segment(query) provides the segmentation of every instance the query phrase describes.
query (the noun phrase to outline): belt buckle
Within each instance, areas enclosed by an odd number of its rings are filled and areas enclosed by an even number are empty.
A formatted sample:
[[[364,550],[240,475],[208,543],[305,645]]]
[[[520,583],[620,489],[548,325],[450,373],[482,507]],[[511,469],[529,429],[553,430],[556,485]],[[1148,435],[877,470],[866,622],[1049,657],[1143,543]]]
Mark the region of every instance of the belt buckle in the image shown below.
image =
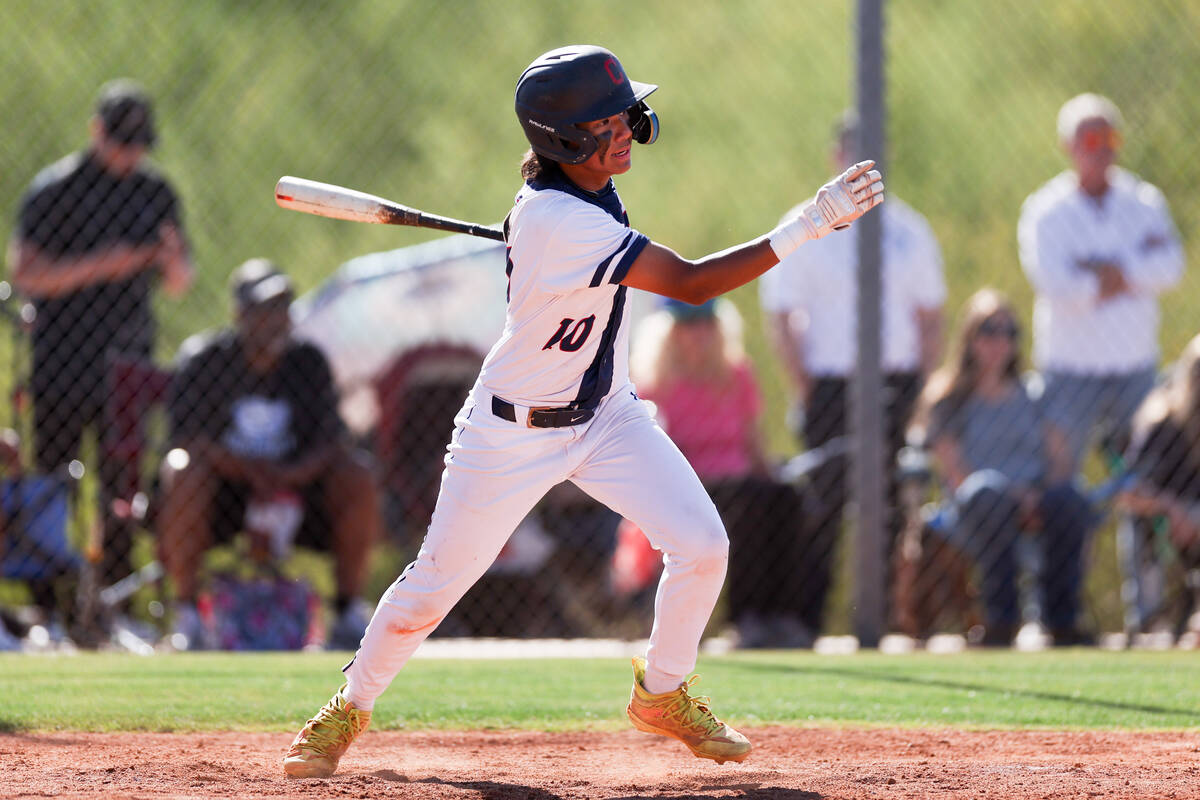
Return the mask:
[[[532,419],[534,412],[553,411],[557,410],[558,407],[550,406],[548,407],[530,407],[528,411],[526,422],[526,428],[532,428],[537,427],[532,424]]]

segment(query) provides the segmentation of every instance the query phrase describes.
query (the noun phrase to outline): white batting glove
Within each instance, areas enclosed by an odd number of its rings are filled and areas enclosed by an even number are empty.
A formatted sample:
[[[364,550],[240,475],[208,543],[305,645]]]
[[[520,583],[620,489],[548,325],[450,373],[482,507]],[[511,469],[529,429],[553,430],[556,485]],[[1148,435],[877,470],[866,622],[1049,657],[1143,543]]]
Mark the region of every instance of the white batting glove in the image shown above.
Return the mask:
[[[856,164],[823,186],[812,200],[804,205],[798,217],[783,223],[767,236],[776,256],[781,260],[807,241],[820,238],[835,230],[843,230],[869,210],[884,201],[884,187],[880,173],[873,169],[875,161],[867,160]]]

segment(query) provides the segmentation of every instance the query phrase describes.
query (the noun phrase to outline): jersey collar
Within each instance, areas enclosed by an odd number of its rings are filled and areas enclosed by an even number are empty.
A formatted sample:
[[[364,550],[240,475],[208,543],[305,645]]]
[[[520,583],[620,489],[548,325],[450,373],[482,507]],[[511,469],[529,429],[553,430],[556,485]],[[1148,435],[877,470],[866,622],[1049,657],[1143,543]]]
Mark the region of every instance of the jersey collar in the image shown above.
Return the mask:
[[[583,201],[600,207],[616,220],[624,225],[625,219],[623,207],[611,177],[604,188],[597,192],[582,189],[561,173],[547,180],[541,181],[536,180],[528,181],[528,185],[535,190],[557,190],[571,195]]]

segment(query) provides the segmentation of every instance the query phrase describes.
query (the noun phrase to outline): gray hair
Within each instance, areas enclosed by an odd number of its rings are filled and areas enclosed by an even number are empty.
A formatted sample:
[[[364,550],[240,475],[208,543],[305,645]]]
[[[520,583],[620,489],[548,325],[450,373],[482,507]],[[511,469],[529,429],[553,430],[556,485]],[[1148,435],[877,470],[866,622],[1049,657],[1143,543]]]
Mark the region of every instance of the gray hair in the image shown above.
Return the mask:
[[[1057,120],[1057,130],[1060,141],[1067,146],[1074,140],[1080,125],[1089,120],[1102,119],[1115,130],[1121,130],[1124,123],[1121,113],[1115,104],[1108,98],[1094,93],[1084,93],[1069,99],[1060,109]]]

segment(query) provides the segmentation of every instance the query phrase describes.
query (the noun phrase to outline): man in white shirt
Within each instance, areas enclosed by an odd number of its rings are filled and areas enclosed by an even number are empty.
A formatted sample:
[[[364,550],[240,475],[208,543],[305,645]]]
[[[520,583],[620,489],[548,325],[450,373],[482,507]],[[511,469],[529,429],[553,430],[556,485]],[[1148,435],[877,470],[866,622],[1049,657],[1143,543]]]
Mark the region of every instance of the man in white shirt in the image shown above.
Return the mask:
[[[857,236],[841,230],[797,250],[759,279],[760,295],[772,341],[781,358],[799,410],[795,424],[809,449],[820,447],[846,435],[850,383],[857,365]],[[904,444],[904,431],[925,376],[936,366],[941,351],[942,309],[946,296],[940,247],[926,219],[893,196],[882,209],[882,344],[889,464]],[[848,488],[845,458],[833,457],[815,470],[812,478],[816,495],[824,502],[815,519],[808,574],[802,576],[798,609],[801,623],[815,635],[820,630]],[[831,157],[840,170],[852,161],[858,119],[848,111],[836,122]],[[888,556],[902,522],[897,503],[895,480],[889,475],[888,490],[889,525]],[[795,216],[799,209],[791,209],[784,218]]]
[[[1116,451],[1124,451],[1131,417],[1155,383],[1158,360],[1159,294],[1175,286],[1182,277],[1185,258],[1163,194],[1157,188],[1115,165],[1124,120],[1110,99],[1086,92],[1064,103],[1057,120],[1059,140],[1075,167],[1050,180],[1025,200],[1017,229],[1021,263],[1035,290],[1033,355],[1036,366],[1045,373],[1047,414],[1066,434],[1073,471],[1077,473],[1094,432],[1102,432]],[[1131,524],[1120,527],[1117,542],[1124,582],[1122,593],[1135,629],[1144,617],[1139,599],[1146,591],[1140,563],[1149,544]],[[1050,569],[1057,567],[1051,539],[1044,556]]]
[[[1134,411],[1154,383],[1158,360],[1159,294],[1175,286],[1183,276],[1183,252],[1164,197],[1157,188],[1113,164],[1121,142],[1122,117],[1116,106],[1107,98],[1091,93],[1078,95],[1065,103],[1058,115],[1058,136],[1074,167],[1051,179],[1025,200],[1017,229],[1021,263],[1036,293],[1033,324],[1034,364],[1045,373],[1047,413],[1067,433],[1073,466],[1077,472],[1093,431],[1100,427],[1119,443]]]

